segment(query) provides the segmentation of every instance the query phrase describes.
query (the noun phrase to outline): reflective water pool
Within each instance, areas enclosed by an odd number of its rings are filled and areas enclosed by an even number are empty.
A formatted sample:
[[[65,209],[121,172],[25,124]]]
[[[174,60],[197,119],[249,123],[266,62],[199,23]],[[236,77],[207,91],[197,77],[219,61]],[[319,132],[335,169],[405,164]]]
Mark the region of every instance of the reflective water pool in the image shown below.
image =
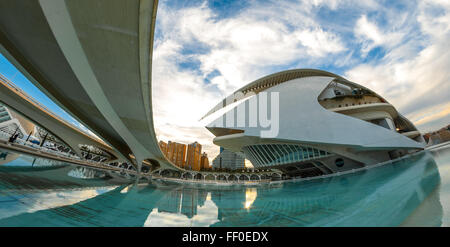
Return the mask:
[[[75,166],[14,154],[1,150],[0,167],[0,226],[450,226],[450,147],[432,151],[427,151],[404,160],[367,170],[337,177],[299,182],[287,182],[278,184],[238,186],[178,184],[161,181],[153,181],[147,184],[123,185],[121,181],[106,178],[98,174],[89,176],[77,176],[81,170]]]

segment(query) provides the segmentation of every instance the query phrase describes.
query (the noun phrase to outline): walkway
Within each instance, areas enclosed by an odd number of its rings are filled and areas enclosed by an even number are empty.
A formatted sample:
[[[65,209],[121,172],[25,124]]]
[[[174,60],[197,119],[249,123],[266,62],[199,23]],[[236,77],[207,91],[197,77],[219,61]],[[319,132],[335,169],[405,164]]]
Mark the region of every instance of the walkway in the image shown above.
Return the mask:
[[[25,140],[18,139],[13,143],[8,142],[8,137],[0,132],[0,148],[27,155],[36,156],[42,158],[53,160],[90,168],[97,170],[118,172],[136,176],[137,172],[133,170],[125,170],[125,169],[107,165],[106,163],[91,161],[93,160],[83,160],[77,156],[66,153],[60,152],[43,147],[30,143],[25,144]],[[141,176],[148,179],[152,176],[148,173],[141,173]]]

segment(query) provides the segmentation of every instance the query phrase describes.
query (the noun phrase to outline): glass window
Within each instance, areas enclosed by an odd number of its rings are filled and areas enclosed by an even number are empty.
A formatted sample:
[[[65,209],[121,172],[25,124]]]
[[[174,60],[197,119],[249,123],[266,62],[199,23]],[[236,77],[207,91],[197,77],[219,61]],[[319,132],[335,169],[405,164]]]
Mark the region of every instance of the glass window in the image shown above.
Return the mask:
[[[280,145],[274,145],[275,150],[277,151],[279,155],[279,159],[278,159],[280,163],[283,163],[283,152]]]
[[[263,149],[264,153],[265,153],[271,158],[269,158],[271,163],[273,163],[273,162],[276,158],[276,156],[272,153],[268,147],[270,145],[263,145],[259,146]]]
[[[254,147],[255,146],[249,146],[249,148],[252,152],[257,160],[259,160],[260,164],[262,164],[266,163],[263,159],[262,160],[259,154]]]
[[[268,145],[268,148],[274,157],[274,160],[277,160],[280,156],[280,154],[276,151],[274,147],[277,145],[275,144],[272,144]]]
[[[251,160],[252,162],[253,164],[253,162],[257,165],[262,165],[258,159],[256,158],[254,154],[249,147],[245,147],[244,150],[247,154]]]
[[[286,163],[290,163],[289,158],[289,151],[287,149],[287,145],[283,145],[282,144],[281,149],[283,153],[282,157],[284,162]]]
[[[319,155],[319,150],[317,149],[313,149],[314,153],[314,154],[315,157],[319,157],[320,153]]]
[[[265,149],[269,156],[270,156],[271,160],[272,161],[276,160],[276,154],[274,154],[273,150],[272,152],[272,148],[271,146],[273,145],[268,144],[270,145],[264,145]]]
[[[291,162],[295,162],[296,160],[296,156],[295,158],[296,151],[294,147],[295,146],[290,145],[286,146],[288,147],[288,151],[290,152],[289,154],[289,158]]]
[[[295,161],[299,161],[300,159],[298,150],[298,146],[294,145],[292,145],[290,146],[293,151],[294,162]]]
[[[277,147],[278,147],[281,153],[280,157],[280,161],[284,163],[288,162],[287,161],[286,154],[286,152],[282,145],[278,145]]]
[[[306,147],[298,145],[288,144],[256,144],[258,145],[247,146],[243,148],[243,149],[249,157],[250,160],[259,166],[268,166],[284,164],[288,163],[292,163],[304,160],[316,159],[330,154],[325,151],[310,147]]]
[[[267,164],[271,163],[271,160],[267,154],[265,154],[265,153],[262,149],[260,145],[256,145],[252,147],[256,150],[256,152],[257,154],[263,162],[263,163]]]
[[[310,159],[314,158],[314,154],[312,148],[309,147],[307,148],[308,152],[307,150],[308,156],[309,160]]]
[[[300,147],[301,156],[302,160],[305,160],[306,159],[306,155],[305,150],[303,147]]]

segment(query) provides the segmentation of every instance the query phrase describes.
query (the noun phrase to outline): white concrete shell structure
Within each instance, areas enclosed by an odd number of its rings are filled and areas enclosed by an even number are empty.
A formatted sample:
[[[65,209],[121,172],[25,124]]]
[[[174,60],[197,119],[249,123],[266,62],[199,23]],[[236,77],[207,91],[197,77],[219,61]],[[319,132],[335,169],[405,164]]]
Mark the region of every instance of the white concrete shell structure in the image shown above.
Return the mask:
[[[209,112],[206,117],[231,104],[237,104],[231,109],[205,127],[216,136],[213,143],[236,152],[243,152],[256,168],[275,168],[292,177],[309,177],[330,174],[373,165],[399,157],[407,153],[423,149],[423,138],[412,123],[404,117],[386,100],[371,90],[334,74],[325,71],[310,69],[297,69],[276,73],[257,80],[240,89],[225,99]],[[270,116],[274,121],[278,115],[279,122],[272,122],[278,129],[276,136],[267,135],[267,130],[274,127],[269,125],[266,116]],[[251,117],[259,114],[259,123]]]

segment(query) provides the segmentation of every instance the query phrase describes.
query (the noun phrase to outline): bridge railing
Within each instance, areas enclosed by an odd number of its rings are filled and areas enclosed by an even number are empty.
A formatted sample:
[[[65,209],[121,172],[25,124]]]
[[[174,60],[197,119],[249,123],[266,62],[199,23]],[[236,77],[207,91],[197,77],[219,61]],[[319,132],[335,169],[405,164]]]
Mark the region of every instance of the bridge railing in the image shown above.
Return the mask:
[[[75,155],[73,155],[67,152],[56,151],[52,149],[42,146],[42,147],[38,145],[24,140],[19,138],[17,138],[14,142],[14,143],[40,150],[60,156],[64,156],[65,157],[79,159],[79,157]],[[0,138],[8,141],[11,135],[0,130]]]
[[[18,145],[34,149],[36,152],[40,152],[53,155],[62,158],[70,159],[80,161],[87,165],[91,168],[96,168],[104,170],[108,170],[124,176],[128,178],[133,178],[130,176],[136,176],[137,172],[133,170],[126,169],[112,166],[107,163],[86,159],[83,159],[75,155],[68,153],[54,150],[46,147],[42,147],[38,145],[28,142],[19,138],[14,141],[14,146],[18,147]],[[0,138],[8,142],[11,135],[10,133],[6,133],[0,130]],[[150,174],[145,173],[141,173],[141,175],[145,176]],[[79,164],[82,165],[84,164]]]
[[[97,166],[106,166],[106,164],[105,163],[96,161],[83,159],[77,156],[78,155],[73,155],[67,152],[58,151],[47,147],[38,145],[24,140],[19,138],[17,138],[13,143],[17,144],[35,149],[37,151],[44,151],[44,152],[52,154],[56,156],[72,159],[74,159],[90,163]],[[0,139],[3,139],[8,142],[11,135],[12,134],[6,133],[0,130]]]
[[[11,90],[11,91],[15,91],[16,93],[17,94],[45,112],[49,115],[58,120],[64,124],[77,131],[84,134],[85,135],[90,138],[105,144],[102,140],[98,138],[93,136],[88,132],[87,131],[80,128],[69,122],[53,112],[45,106],[36,100],[25,92],[4,76],[0,73],[0,83]]]

